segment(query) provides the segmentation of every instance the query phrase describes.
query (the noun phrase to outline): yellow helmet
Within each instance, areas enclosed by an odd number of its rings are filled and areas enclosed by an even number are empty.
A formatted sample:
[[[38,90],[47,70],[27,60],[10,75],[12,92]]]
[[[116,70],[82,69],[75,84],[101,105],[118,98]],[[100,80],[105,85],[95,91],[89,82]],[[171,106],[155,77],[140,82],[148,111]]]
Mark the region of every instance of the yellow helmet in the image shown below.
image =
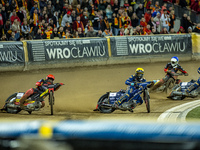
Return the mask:
[[[144,69],[142,68],[137,68],[135,72],[136,73],[135,76],[140,79],[142,78],[144,73]]]

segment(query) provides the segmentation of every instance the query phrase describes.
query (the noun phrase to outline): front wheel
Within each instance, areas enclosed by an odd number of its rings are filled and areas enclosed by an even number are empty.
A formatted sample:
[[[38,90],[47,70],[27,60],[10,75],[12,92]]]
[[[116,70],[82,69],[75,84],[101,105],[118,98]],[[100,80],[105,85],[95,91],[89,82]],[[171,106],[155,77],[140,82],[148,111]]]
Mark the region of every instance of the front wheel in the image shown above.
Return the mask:
[[[3,110],[7,111],[7,112],[16,114],[20,112],[22,110],[18,108],[17,107],[15,108],[10,108],[6,106],[9,104],[15,105],[14,102],[15,104],[15,99],[14,99],[17,95],[17,93],[15,93],[13,94],[6,99],[5,104],[3,108]]]
[[[166,94],[169,94],[172,90],[175,84],[175,80],[173,78],[169,78],[167,82],[166,83],[166,90],[165,88]]]
[[[102,95],[98,102],[98,108],[101,113],[113,113],[111,112],[115,111],[115,109],[111,107],[110,108],[106,108],[101,106],[103,104],[109,104],[109,93],[106,94],[103,95],[103,97]]]
[[[53,111],[54,99],[53,93],[52,90],[49,94],[49,103],[50,107],[51,115],[53,115]]]
[[[149,92],[146,90],[144,90],[144,99],[146,106],[147,112],[150,113],[150,99]]]

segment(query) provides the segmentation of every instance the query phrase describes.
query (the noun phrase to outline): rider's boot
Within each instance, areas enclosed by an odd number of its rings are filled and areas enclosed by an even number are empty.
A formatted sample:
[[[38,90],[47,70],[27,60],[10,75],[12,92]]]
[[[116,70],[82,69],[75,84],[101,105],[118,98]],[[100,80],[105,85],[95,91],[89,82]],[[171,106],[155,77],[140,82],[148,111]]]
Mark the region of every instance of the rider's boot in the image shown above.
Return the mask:
[[[25,109],[24,106],[24,101],[29,97],[27,96],[30,96],[25,93],[21,98],[19,102],[20,102],[19,107],[20,105],[20,108],[24,110]]]

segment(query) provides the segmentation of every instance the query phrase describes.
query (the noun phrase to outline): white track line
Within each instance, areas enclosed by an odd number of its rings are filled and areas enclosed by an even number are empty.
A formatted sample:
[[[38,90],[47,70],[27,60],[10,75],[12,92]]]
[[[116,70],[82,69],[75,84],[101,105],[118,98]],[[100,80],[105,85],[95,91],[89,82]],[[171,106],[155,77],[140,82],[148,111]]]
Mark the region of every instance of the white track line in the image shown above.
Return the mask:
[[[196,100],[196,101],[189,102],[178,106],[172,108],[168,110],[163,113],[158,117],[157,122],[164,122],[168,121],[173,122],[179,121],[186,122],[185,119],[188,112],[197,107],[200,106],[200,100]]]

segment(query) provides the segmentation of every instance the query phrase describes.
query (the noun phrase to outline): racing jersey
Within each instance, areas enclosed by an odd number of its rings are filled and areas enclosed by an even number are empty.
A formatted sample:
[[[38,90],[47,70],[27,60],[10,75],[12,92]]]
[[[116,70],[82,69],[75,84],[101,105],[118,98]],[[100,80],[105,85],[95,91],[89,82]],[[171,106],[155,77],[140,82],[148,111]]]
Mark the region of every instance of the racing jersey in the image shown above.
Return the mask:
[[[146,79],[142,78],[141,79],[134,77],[136,76],[131,75],[129,78],[129,80],[128,78],[125,82],[126,85],[130,85],[131,83],[138,82],[146,82]]]
[[[174,70],[175,74],[177,71],[180,71],[185,74],[186,73],[188,73],[178,64],[177,63],[177,67],[173,68],[174,67],[170,64],[172,63],[169,63],[165,66],[164,71],[165,72],[167,72],[169,70]]]
[[[36,86],[38,89],[39,90],[43,92],[47,90],[49,84],[50,86],[52,83],[45,79],[43,79],[39,80],[37,83],[36,81]]]

